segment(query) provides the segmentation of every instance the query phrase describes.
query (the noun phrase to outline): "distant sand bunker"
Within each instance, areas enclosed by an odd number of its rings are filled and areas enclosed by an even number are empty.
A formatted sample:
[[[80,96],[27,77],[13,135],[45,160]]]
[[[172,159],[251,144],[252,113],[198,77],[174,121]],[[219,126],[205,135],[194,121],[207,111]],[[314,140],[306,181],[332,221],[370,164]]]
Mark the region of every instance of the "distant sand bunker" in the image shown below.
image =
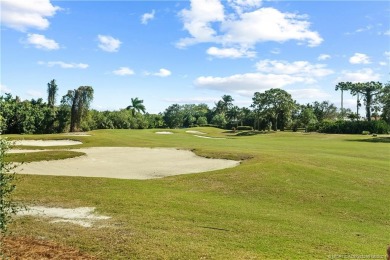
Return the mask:
[[[82,142],[71,140],[19,140],[15,142],[15,145],[20,146],[38,146],[42,147],[51,146],[62,146],[77,145],[82,144]]]
[[[186,133],[202,135],[206,134],[206,133],[198,131],[190,130],[188,131],[186,131]]]
[[[155,134],[163,134],[161,135],[173,134],[173,132],[165,131],[161,131],[159,132],[155,132]]]
[[[196,173],[222,169],[236,166],[240,163],[238,161],[219,159],[209,159],[197,156],[193,152],[184,150],[179,150],[172,148],[144,148],[122,147],[94,147],[96,148],[79,149],[73,150],[86,153],[86,156],[63,160],[35,162],[27,163],[16,169],[17,173],[26,174],[72,176],[99,177],[103,177],[125,179],[150,179],[182,174]]]

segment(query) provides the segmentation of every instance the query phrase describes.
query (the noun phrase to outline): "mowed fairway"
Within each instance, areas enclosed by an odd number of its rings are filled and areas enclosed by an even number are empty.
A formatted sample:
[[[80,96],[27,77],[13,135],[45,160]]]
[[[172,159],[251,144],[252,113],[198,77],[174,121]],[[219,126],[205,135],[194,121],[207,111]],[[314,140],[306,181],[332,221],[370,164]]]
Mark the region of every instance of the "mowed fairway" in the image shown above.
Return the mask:
[[[70,246],[103,259],[324,259],[337,255],[380,255],[384,258],[387,246],[390,242],[390,144],[386,138],[375,139],[371,136],[288,133],[281,132],[248,136],[238,136],[211,128],[195,128],[210,136],[227,138],[223,139],[199,138],[182,130],[169,130],[175,134],[167,135],[157,135],[155,130],[103,130],[90,132],[91,136],[73,136],[66,139],[81,140],[83,144],[70,148],[102,147],[171,147],[194,150],[198,155],[207,157],[243,160],[238,167],[203,173],[182,175],[150,180],[125,180],[121,179],[27,175],[20,175],[15,198],[27,205],[70,208],[83,207],[96,207],[96,213],[112,217],[100,226],[87,228],[67,223],[50,223],[45,219],[30,217],[18,217],[11,227],[14,235],[33,236]],[[61,135],[28,136],[24,135],[23,139],[62,139]],[[24,159],[33,160],[36,155],[31,154]],[[16,139],[21,136],[9,136]]]

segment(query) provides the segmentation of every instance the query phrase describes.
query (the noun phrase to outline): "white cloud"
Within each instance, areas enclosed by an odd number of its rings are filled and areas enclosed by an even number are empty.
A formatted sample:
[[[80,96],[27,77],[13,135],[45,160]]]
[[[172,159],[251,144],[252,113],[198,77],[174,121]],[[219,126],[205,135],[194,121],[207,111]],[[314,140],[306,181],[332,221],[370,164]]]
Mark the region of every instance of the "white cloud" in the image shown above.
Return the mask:
[[[390,36],[390,29],[386,31],[382,34],[389,36]]]
[[[190,98],[167,98],[163,99],[163,101],[171,103],[182,103],[186,104],[201,103],[212,103],[216,102],[221,98],[217,97],[213,98],[214,97],[194,97]]]
[[[384,61],[378,63],[380,64],[378,65],[383,66],[387,66],[388,63],[386,62],[382,62]]]
[[[385,53],[384,51],[384,56],[388,58],[389,60],[390,58],[390,51],[386,51]]]
[[[359,33],[371,30],[373,27],[372,25],[367,25],[367,26],[360,28],[359,28],[354,32]]]
[[[247,73],[243,74],[238,74],[226,77],[215,77],[209,76],[205,77],[203,76],[196,79],[194,83],[197,87],[222,91],[225,92],[233,92],[241,95],[248,96],[252,96],[254,92],[267,90],[273,88],[282,88],[288,85],[296,83],[309,83],[306,78],[297,76],[287,75],[268,74],[256,73]]]
[[[42,98],[43,96],[41,92],[39,91],[33,90],[29,90],[28,92],[27,90],[27,95],[33,98]]]
[[[262,60],[255,64],[258,71],[268,73],[282,74],[293,75],[297,75],[308,78],[311,77],[317,78],[318,77],[323,77],[331,74],[334,72],[331,70],[326,68],[326,65],[322,64],[312,64],[307,61],[295,61],[291,63],[286,61],[278,60],[269,60],[265,59],[267,60]]]
[[[34,45],[34,47],[38,49],[51,50],[55,50],[60,48],[59,44],[54,40],[46,38],[44,35],[38,34],[28,34],[27,37],[26,43],[29,44]]]
[[[0,93],[10,93],[11,91],[11,89],[5,85],[4,85],[0,83]]]
[[[349,82],[347,81],[354,83],[360,82],[379,81],[380,79],[380,74],[374,72],[371,68],[365,68],[360,70],[354,71],[348,71],[346,70],[342,71],[341,76],[337,78],[337,82]]]
[[[141,19],[141,23],[146,25],[147,23],[148,25],[148,22],[154,19],[155,14],[155,10],[151,10],[153,11],[150,13],[146,13],[142,15]]]
[[[305,100],[310,99],[314,99],[318,100],[319,99],[323,99],[327,98],[331,96],[329,93],[327,93],[320,89],[316,88],[308,88],[304,89],[295,89],[285,90],[292,95],[294,99],[301,99]]]
[[[355,53],[351,58],[350,56],[349,62],[352,64],[367,64],[371,63],[370,60],[370,58],[365,54],[359,53]]]
[[[262,0],[228,0],[229,5],[239,14],[243,13],[245,11],[252,10],[250,9],[258,8],[261,6],[262,2]]]
[[[312,84],[316,83],[318,78],[322,78],[335,72],[326,68],[326,65],[322,64],[312,64],[306,61],[298,61],[292,62],[273,60],[261,60],[256,65],[258,72],[253,73],[237,74],[225,77],[202,76],[197,78],[194,83],[197,87],[229,92],[233,92],[245,96],[252,96],[255,91],[262,91],[274,88],[283,88],[289,85],[298,84]]]
[[[326,60],[331,58],[331,56],[327,54],[320,54],[317,59],[320,61]]]
[[[167,77],[171,75],[172,74],[171,71],[170,71],[166,69],[162,68],[158,71],[160,72],[153,73],[154,76],[163,77]]]
[[[127,67],[121,67],[118,69],[113,71],[113,72],[115,75],[124,76],[130,76],[135,74],[135,72],[131,69]]]
[[[207,53],[208,55],[213,56],[217,58],[246,58],[250,57],[251,58],[256,56],[256,52],[247,50],[247,49],[226,48],[224,48],[210,47],[207,51]]]
[[[187,38],[181,39],[177,45],[179,47],[185,47],[189,45],[201,42],[213,42],[216,32],[212,27],[211,22],[220,22],[224,20],[224,8],[219,0],[192,0],[190,10],[184,9],[178,14],[182,19],[184,24],[184,28],[189,32],[192,38]]]
[[[311,47],[319,45],[323,40],[317,32],[309,30],[310,24],[306,15],[301,15],[290,13],[284,13],[274,8],[260,8],[254,11],[243,11],[259,6],[262,2],[257,0],[249,1],[228,1],[235,6],[248,7],[243,9],[241,8],[235,13],[231,13],[225,14],[225,9],[219,0],[213,0],[209,1],[203,0],[192,0],[190,10],[185,9],[181,11],[180,15],[184,24],[184,29],[188,31],[191,37],[180,39],[176,46],[181,47],[185,47],[195,43],[209,42],[221,44],[225,47],[238,46],[241,48],[249,49],[253,48],[257,43],[269,41],[283,42],[291,40],[295,40],[305,43]]]
[[[228,20],[223,23],[221,29],[225,34],[222,36],[223,42],[239,44],[242,46],[252,46],[260,42],[272,41],[281,42],[292,40],[296,40],[300,42],[307,42],[308,46],[313,47],[319,45],[323,40],[317,32],[309,30],[310,24],[307,20],[307,16],[290,13],[285,13],[273,8],[261,8],[255,11],[244,13],[236,20]]]
[[[1,23],[10,28],[15,29],[21,31],[25,31],[29,28],[43,30],[48,28],[50,24],[46,17],[51,17],[55,15],[57,11],[61,9],[60,7],[52,5],[49,0],[1,0]]]
[[[76,68],[77,69],[85,69],[89,67],[89,65],[88,64],[80,63],[67,63],[60,61],[51,61],[47,62],[39,61],[38,64],[41,65],[45,65],[49,67],[59,66],[60,67],[66,69]]]
[[[98,47],[103,50],[109,52],[117,52],[119,49],[122,42],[118,39],[113,38],[112,36],[104,35],[98,35],[99,44]]]

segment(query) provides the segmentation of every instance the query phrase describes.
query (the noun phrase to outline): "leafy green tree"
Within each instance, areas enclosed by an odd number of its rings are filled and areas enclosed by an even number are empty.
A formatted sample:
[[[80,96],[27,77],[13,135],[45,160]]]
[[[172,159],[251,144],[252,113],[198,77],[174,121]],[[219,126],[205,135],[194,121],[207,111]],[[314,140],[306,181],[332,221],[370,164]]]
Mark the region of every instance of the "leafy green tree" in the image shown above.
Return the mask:
[[[378,96],[378,100],[379,106],[380,106],[382,111],[381,115],[382,119],[386,121],[389,125],[390,123],[390,82],[389,82],[385,84],[384,88],[383,88]]]
[[[71,109],[70,112],[71,119],[70,120],[70,132],[74,132],[80,130],[80,125],[83,118],[87,115],[90,104],[93,99],[93,94],[94,92],[92,86],[81,86],[77,89],[73,90],[69,90],[67,94],[63,98],[63,103],[69,105]]]
[[[276,131],[278,128],[278,118],[279,122],[283,122],[283,125],[280,125],[281,130],[283,130],[285,125],[291,118],[292,111],[295,107],[295,103],[290,94],[285,91],[281,89],[271,89],[262,93],[256,92],[251,100],[253,101],[252,106],[255,110],[258,119],[261,118],[269,118],[272,123],[273,130]]]
[[[227,123],[227,122],[224,115],[221,113],[222,114],[217,114],[212,118],[211,123],[215,125],[216,125],[221,128],[225,128]]]
[[[148,112],[145,116],[148,121],[149,128],[162,128],[164,126],[164,122],[163,115],[161,114],[148,114]]]
[[[337,118],[337,107],[332,103],[329,102],[331,101],[322,101],[321,103],[317,101],[315,101],[312,106],[313,110],[314,113],[318,121],[321,122],[324,120],[336,120]]]
[[[306,133],[307,132],[308,126],[312,124],[316,124],[318,121],[313,109],[314,108],[308,107],[307,107],[302,111],[301,116],[301,121],[303,124],[305,128]]]
[[[140,113],[140,112],[145,113],[146,109],[143,103],[144,101],[137,98],[131,98],[131,105],[130,105],[125,109],[131,110],[133,116],[135,116],[137,112]]]
[[[199,118],[198,116],[197,123],[199,125],[206,125],[208,123],[207,119],[208,118],[204,116],[200,116]]]
[[[56,83],[55,79],[53,79],[47,84],[48,102],[48,106],[52,108],[54,108],[56,100],[57,90],[58,92],[58,87]]]
[[[15,173],[11,173],[14,167],[10,162],[5,161],[5,156],[10,147],[10,142],[4,138],[0,137],[0,237],[2,240],[7,231],[8,226],[12,219],[12,215],[16,213],[18,209],[18,205],[13,201],[11,196],[16,187],[14,183],[15,179]]]
[[[371,81],[371,82],[360,83],[344,82],[340,82],[336,85],[335,90],[350,91],[351,95],[355,96],[360,94],[363,97],[366,111],[366,117],[367,121],[371,121],[371,111],[372,107],[375,102],[375,98],[380,92],[383,87],[382,83],[378,82]],[[358,98],[358,103],[360,102]]]
[[[170,128],[175,128],[182,127],[184,122],[184,115],[180,105],[176,104],[173,104],[166,109],[163,114],[163,118],[166,125]]]

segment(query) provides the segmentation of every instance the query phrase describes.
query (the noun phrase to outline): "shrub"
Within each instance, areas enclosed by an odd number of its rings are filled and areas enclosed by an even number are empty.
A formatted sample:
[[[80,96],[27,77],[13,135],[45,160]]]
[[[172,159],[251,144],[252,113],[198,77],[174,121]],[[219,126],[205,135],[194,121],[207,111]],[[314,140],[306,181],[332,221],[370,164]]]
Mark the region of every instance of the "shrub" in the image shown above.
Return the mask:
[[[12,214],[15,214],[18,208],[16,204],[12,201],[11,196],[12,192],[15,190],[15,186],[14,182],[15,178],[15,174],[11,172],[15,167],[9,162],[5,161],[5,156],[10,147],[10,142],[0,136],[0,237],[3,238],[7,230],[8,226],[12,219]]]
[[[316,123],[309,123],[306,128],[306,132],[316,132],[318,129],[318,124]]]
[[[369,135],[371,133],[368,131],[362,131],[362,135]]]
[[[218,126],[213,124],[203,124],[199,126],[204,127],[213,127],[218,128]]]
[[[239,126],[238,125],[237,130],[241,131],[239,130],[251,130],[249,131],[253,130],[253,127],[251,126]]]
[[[324,133],[347,134],[361,134],[364,130],[371,133],[382,134],[387,134],[390,130],[390,126],[384,121],[380,120],[378,121],[333,121],[335,122],[329,121],[324,121],[319,124],[318,131]]]

